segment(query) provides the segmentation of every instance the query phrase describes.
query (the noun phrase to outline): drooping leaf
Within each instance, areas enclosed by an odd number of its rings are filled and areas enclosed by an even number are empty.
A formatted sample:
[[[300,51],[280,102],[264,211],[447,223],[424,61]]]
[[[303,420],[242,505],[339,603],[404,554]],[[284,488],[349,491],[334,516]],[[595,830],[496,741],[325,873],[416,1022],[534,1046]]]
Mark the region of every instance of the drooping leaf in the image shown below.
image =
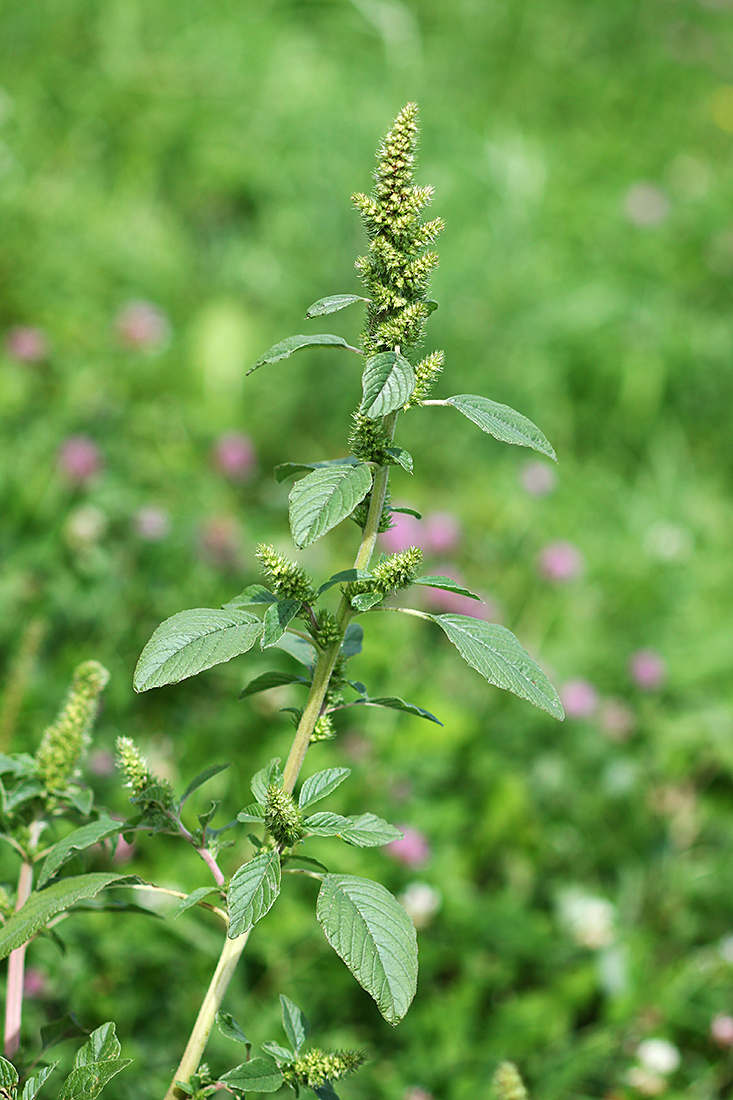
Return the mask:
[[[224,605],[222,610],[238,609],[245,606],[249,606],[261,604],[271,604],[277,602],[277,598],[271,591],[261,584],[255,584],[245,588],[242,593],[235,597]]]
[[[366,879],[337,874],[324,876],[317,902],[317,916],[328,941],[366,991],[372,996],[385,1019],[394,1026],[404,1017],[414,996],[417,978],[417,944],[415,930],[409,916],[397,900],[380,884]]]
[[[275,644],[277,648],[282,649],[312,672],[317,659],[316,651],[313,645],[304,639],[291,634],[285,633]]]
[[[350,597],[350,602],[353,609],[363,612],[368,610],[384,600],[386,594],[377,592],[366,592],[354,595]]]
[[[219,894],[219,888],[215,886],[213,887],[204,886],[195,890],[179,903],[171,914],[172,919],[176,919],[184,912],[188,909],[193,907],[205,898],[212,894]]]
[[[252,791],[258,803],[264,806],[267,800],[267,789],[273,782],[281,786],[283,781],[283,777],[279,767],[280,762],[280,758],[272,758],[264,768],[259,770],[252,778],[250,785]]]
[[[436,724],[443,725],[432,713],[414,704],[408,703],[397,697],[365,697],[355,700],[351,705],[363,705],[384,707],[401,711],[435,722]]]
[[[467,662],[491,683],[527,700],[560,720],[565,717],[561,702],[549,679],[523,648],[514,635],[505,627],[461,615],[432,615],[432,619],[442,628]]]
[[[372,847],[381,846],[401,838],[403,834],[392,825],[373,814],[367,813],[357,816],[344,816],[326,811],[322,811],[308,817],[304,824],[309,834],[317,836],[337,836],[350,844],[360,847]]]
[[[408,507],[396,507],[390,505],[389,510],[391,513],[406,514],[414,517],[421,521],[422,518],[422,513]]]
[[[362,463],[356,466],[339,466],[315,470],[297,482],[289,494],[291,531],[296,546],[301,549],[311,544],[350,515],[371,489],[372,481],[371,468],[366,464]]]
[[[557,458],[553,448],[541,431],[530,420],[511,408],[477,395],[464,394],[448,398],[446,403],[452,406],[476,424],[485,432],[504,442],[525,446],[533,449],[557,462]]]
[[[113,1077],[131,1063],[131,1059],[119,1057],[121,1048],[114,1031],[114,1024],[105,1024],[92,1033],[87,1043],[78,1051],[74,1061],[74,1067],[61,1087],[57,1100],[94,1100]]]
[[[371,575],[368,571],[360,569],[353,568],[340,571],[329,578],[318,590],[319,596],[333,586],[337,584],[371,579]]]
[[[263,619],[263,627],[261,641],[261,648],[264,649],[274,645],[283,635],[288,625],[299,612],[302,606],[301,600],[282,600],[268,607]]]
[[[246,1045],[247,1049],[251,1048],[251,1044],[240,1026],[229,1013],[217,1012],[216,1017],[216,1023],[220,1032],[226,1037],[234,1041]]]
[[[240,693],[238,697],[240,700],[275,687],[283,686],[295,683],[308,684],[307,678],[274,670],[263,673],[251,681]]]
[[[324,770],[314,774],[304,781],[300,793],[298,802],[301,810],[324,798],[335,790],[352,772],[349,768],[339,767]]]
[[[305,335],[300,334],[290,337],[274,345],[261,356],[246,373],[247,376],[264,365],[273,363],[289,357],[296,351],[306,347],[340,347],[361,354],[361,350],[348,344],[342,337],[332,334],[323,334]]]
[[[250,1060],[221,1075],[218,1080],[233,1090],[244,1092],[275,1092],[283,1085],[283,1075],[275,1062],[264,1058],[258,1057]]]
[[[77,902],[94,896],[101,890],[126,876],[114,873],[96,873],[65,878],[48,886],[40,891],[34,891],[21,909],[10,917],[0,930],[0,959],[5,957],[16,948],[27,942],[58,913],[70,908]]]
[[[297,1056],[309,1034],[310,1028],[309,1023],[305,1015],[297,1005],[284,995],[280,994],[280,999],[282,1010],[283,1027],[290,1042]]]
[[[262,624],[256,616],[240,610],[198,608],[177,613],[158,627],[142,652],[135,671],[133,685],[136,692],[178,682],[214,666],[228,661],[252,648],[262,631]]]
[[[369,299],[359,296],[351,294],[343,294],[324,297],[313,303],[308,309],[305,316],[309,319],[316,316],[330,314],[340,310],[351,304],[358,302],[368,302]]]
[[[33,1100],[42,1086],[58,1064],[58,1060],[42,1068],[32,1076],[26,1080],[20,1095],[20,1100]]]
[[[53,846],[48,852],[41,868],[36,885],[36,889],[41,889],[66,862],[74,856],[76,852],[81,851],[104,839],[119,833],[125,829],[125,823],[118,821],[114,821],[107,817],[102,817],[98,821],[90,823],[76,830]]]
[[[232,878],[228,889],[228,905],[230,922],[227,934],[230,939],[234,939],[251,929],[258,920],[268,912],[280,892],[281,874],[279,854],[275,851],[267,851],[259,854],[246,864],[239,868]]]
[[[216,775],[229,768],[231,763],[212,765],[197,775],[188,785],[181,796],[179,803],[180,808],[194,791],[198,789]]]
[[[347,628],[340,650],[340,655],[348,660],[362,651],[363,635],[363,628],[360,624],[351,622]]]
[[[397,464],[407,472],[412,475],[414,466],[412,455],[405,449],[396,446],[386,447],[386,453],[390,455]]]
[[[244,823],[249,822],[259,822],[264,821],[265,811],[265,806],[257,803],[246,806],[237,816],[237,820]]]
[[[441,575],[432,575],[415,578],[411,583],[428,587],[432,587],[451,592],[482,602],[481,597],[462,586],[452,578]]]
[[[299,473],[336,466],[355,466],[359,464],[359,460],[352,456],[348,456],[337,459],[317,462],[303,463],[288,462],[277,465],[274,469],[275,478],[280,483]]]
[[[395,352],[383,352],[371,357],[366,362],[362,378],[363,398],[360,408],[361,413],[371,419],[378,419],[403,406],[409,399],[415,387],[415,378],[414,369],[407,359]]]

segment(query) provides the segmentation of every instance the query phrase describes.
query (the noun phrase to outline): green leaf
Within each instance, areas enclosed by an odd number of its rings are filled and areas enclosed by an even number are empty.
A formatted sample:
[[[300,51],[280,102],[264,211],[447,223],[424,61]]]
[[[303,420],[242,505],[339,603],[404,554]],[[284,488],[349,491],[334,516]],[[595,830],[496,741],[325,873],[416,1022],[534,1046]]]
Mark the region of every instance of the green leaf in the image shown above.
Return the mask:
[[[204,886],[195,890],[179,903],[173,911],[171,915],[172,919],[176,919],[184,912],[188,909],[196,905],[206,897],[210,895],[219,893],[219,888]]]
[[[260,604],[271,604],[277,602],[277,598],[271,591],[261,584],[255,584],[245,588],[241,594],[234,598],[223,606],[223,610],[238,609],[244,606],[250,606]]]
[[[299,854],[291,854],[283,858],[287,863],[287,873],[293,873],[290,867],[290,863],[303,864],[308,869],[318,872],[323,872],[328,873],[329,868],[319,861],[313,858]],[[297,873],[297,867],[294,872]]]
[[[389,510],[391,513],[406,514],[413,516],[419,520],[422,519],[422,513],[408,507],[401,507],[389,506]]]
[[[314,471],[296,483],[290,493],[290,525],[295,545],[301,549],[311,544],[350,515],[371,489],[372,475],[370,467],[363,463],[356,466],[338,466]]]
[[[350,597],[350,603],[352,608],[362,612],[367,611],[384,600],[386,594],[375,592],[368,592],[364,593],[360,593]]]
[[[58,913],[71,907],[78,901],[96,896],[99,891],[125,877],[124,875],[108,873],[96,873],[65,878],[39,891],[34,891],[21,909],[10,917],[0,930],[0,959],[5,957],[18,947],[27,942]]]
[[[466,394],[447,398],[446,403],[455,407],[460,412],[475,423],[485,432],[504,442],[529,447],[557,461],[554,449],[539,429],[528,419],[511,408],[480,396]]]
[[[317,592],[319,596],[333,586],[340,583],[348,583],[358,581],[371,579],[371,573],[361,569],[351,568],[339,572],[331,576],[328,581],[321,585]]]
[[[295,1052],[284,1047],[278,1043],[271,1041],[265,1041],[260,1044],[263,1051],[273,1057],[278,1064],[292,1062],[295,1058]]]
[[[386,453],[392,457],[395,462],[408,473],[412,475],[414,466],[412,455],[404,449],[396,446],[386,447]]]
[[[35,775],[37,771],[37,764],[34,758],[28,754],[22,753],[11,755],[0,754],[0,775],[10,773],[18,775]]]
[[[373,847],[380,846],[402,838],[403,834],[392,825],[373,814],[367,813],[357,816],[344,817],[338,814],[322,811],[306,819],[305,824],[308,833],[317,836],[336,836],[350,844],[360,847]]]
[[[273,782],[281,786],[283,781],[283,777],[279,767],[280,758],[272,758],[265,767],[257,772],[252,778],[250,785],[252,791],[258,803],[263,806],[266,805],[267,797],[267,789]]]
[[[341,1100],[335,1091],[332,1084],[328,1079],[322,1085],[316,1086],[311,1090],[321,1100]]]
[[[428,308],[430,314],[439,308],[439,303],[436,301],[431,299],[427,299],[425,303]]]
[[[299,1007],[285,996],[280,993],[280,999],[282,1010],[283,1028],[297,1056],[310,1031],[309,1023],[305,1015]]]
[[[249,375],[261,366],[279,361],[288,357],[296,351],[306,347],[340,347],[361,354],[360,349],[352,347],[342,337],[331,334],[325,334],[305,335],[299,334],[281,341],[266,351],[245,374]]]
[[[177,613],[158,627],[142,652],[135,671],[133,685],[136,692],[178,682],[214,666],[228,661],[252,648],[262,631],[262,624],[257,617],[244,611],[200,608]]]
[[[457,583],[456,581],[449,577],[441,575],[433,575],[415,578],[411,583],[413,584],[436,588],[458,594],[478,601],[483,602],[479,596]]]
[[[363,627],[357,623],[350,623],[346,631],[343,642],[340,649],[340,656],[348,659],[359,654],[362,650],[363,636]]]
[[[212,765],[199,774],[188,784],[179,801],[179,808],[182,806],[192,793],[203,785],[216,775],[230,767],[230,763]]]
[[[238,697],[240,700],[264,691],[277,687],[295,683],[299,683],[307,685],[309,681],[305,678],[292,674],[274,670],[263,673],[251,681],[240,693]]]
[[[526,652],[512,633],[502,626],[460,615],[432,615],[432,619],[442,628],[467,662],[491,683],[527,700],[562,721],[564,714],[561,702],[553,686],[545,674]]]
[[[372,996],[385,1019],[394,1026],[404,1017],[415,994],[418,968],[416,933],[409,916],[397,900],[380,884],[366,879],[339,874],[324,876],[317,902],[317,918],[330,944],[365,990]]]
[[[350,768],[338,767],[321,771],[311,776],[303,783],[298,800],[299,806],[302,809],[324,798],[335,790],[351,773]]]
[[[238,1066],[219,1077],[219,1081],[234,1090],[244,1092],[275,1092],[283,1085],[283,1077],[282,1073],[275,1063],[262,1057],[252,1059]]]
[[[371,419],[378,419],[403,406],[409,399],[415,387],[415,375],[412,366],[407,359],[395,352],[383,352],[369,358],[366,363],[362,378],[363,398],[360,408],[361,413]]]
[[[42,1068],[36,1073],[25,1081],[19,1100],[33,1100],[42,1086],[58,1064],[58,1061]]]
[[[255,803],[244,808],[237,816],[237,820],[244,823],[249,822],[260,822],[264,821],[265,811],[265,806],[258,803]]]
[[[251,1048],[251,1044],[244,1033],[240,1026],[229,1013],[217,1012],[216,1017],[216,1022],[219,1029],[224,1036],[234,1041],[246,1045],[247,1049]]]
[[[312,672],[317,659],[317,654],[313,645],[304,639],[291,634],[286,633],[275,643],[278,648],[283,650]]]
[[[97,1029],[77,1054],[74,1061],[74,1067],[61,1087],[57,1100],[94,1100],[113,1076],[130,1064],[131,1059],[120,1058],[120,1044],[115,1035],[114,1024],[108,1023]]]
[[[251,861],[239,868],[232,878],[228,889],[228,902],[230,923],[227,934],[230,939],[234,939],[251,929],[258,920],[268,912],[280,892],[281,874],[279,854],[275,851],[266,851],[254,857]]]
[[[47,854],[38,877],[36,889],[41,889],[66,862],[74,856],[76,852],[83,850],[103,839],[124,831],[125,823],[118,821],[114,821],[107,817],[103,817],[76,830],[53,846]]]
[[[308,309],[305,316],[309,319],[316,316],[330,314],[338,311],[355,302],[369,302],[369,299],[359,296],[351,294],[342,294],[324,297],[313,303]]]
[[[282,637],[288,625],[301,610],[302,602],[298,600],[282,600],[268,607],[263,619],[263,630],[260,644],[262,649],[272,646]]]
[[[18,1071],[11,1062],[0,1056],[0,1095],[9,1098],[14,1095],[19,1079]]]
[[[369,697],[365,696],[354,701],[350,706],[361,705],[384,707],[397,710],[432,721],[442,726],[443,724],[430,712],[418,706],[408,703],[397,697]]]
[[[279,484],[290,477],[302,472],[338,466],[355,466],[359,464],[359,460],[352,456],[325,461],[306,463],[297,463],[291,462],[279,464],[274,469],[275,477]]]

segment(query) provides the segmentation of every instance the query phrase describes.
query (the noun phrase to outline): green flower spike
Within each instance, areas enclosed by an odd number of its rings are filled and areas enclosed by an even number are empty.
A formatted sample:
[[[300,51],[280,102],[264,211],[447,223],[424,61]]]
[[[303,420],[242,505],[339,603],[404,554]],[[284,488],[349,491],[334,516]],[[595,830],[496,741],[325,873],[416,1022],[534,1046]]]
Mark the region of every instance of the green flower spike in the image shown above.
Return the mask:
[[[149,766],[147,759],[137,747],[131,738],[119,736],[116,741],[117,765],[124,775],[126,780],[126,784],[132,791],[132,797],[138,799],[147,791],[155,790],[155,801],[160,802],[169,810],[173,804],[173,793],[169,782],[156,776]]]
[[[274,549],[272,545],[260,544],[256,548],[255,553],[277,596],[282,599],[298,600],[307,604],[313,604],[317,598],[317,594],[305,571],[302,567]]]
[[[67,697],[54,723],[46,729],[36,755],[39,775],[48,792],[56,792],[64,789],[74,776],[90,742],[90,731],[97,712],[99,697],[109,678],[107,670],[96,661],[88,661],[78,666],[74,672]]]
[[[267,790],[267,797],[264,822],[276,842],[286,848],[291,847],[299,841],[303,834],[303,813],[290,794],[277,784],[271,784]]]
[[[356,1071],[366,1060],[367,1055],[364,1051],[356,1050],[339,1051],[330,1053],[315,1048],[294,1061],[282,1066],[283,1076],[286,1083],[316,1089],[328,1082],[332,1082]]]
[[[506,1061],[499,1065],[493,1077],[492,1084],[498,1100],[529,1100],[527,1091],[517,1068],[513,1063]]]

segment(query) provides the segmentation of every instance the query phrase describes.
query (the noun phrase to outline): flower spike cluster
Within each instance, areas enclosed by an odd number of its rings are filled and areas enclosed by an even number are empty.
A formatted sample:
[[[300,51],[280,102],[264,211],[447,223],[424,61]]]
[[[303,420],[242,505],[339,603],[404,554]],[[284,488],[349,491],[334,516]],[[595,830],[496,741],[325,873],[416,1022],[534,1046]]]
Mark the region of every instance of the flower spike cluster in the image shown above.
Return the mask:
[[[39,775],[48,792],[61,791],[73,777],[89,743],[91,727],[97,711],[99,697],[109,678],[107,670],[96,661],[88,661],[78,666],[74,672],[67,698],[55,722],[46,729],[36,755]]]

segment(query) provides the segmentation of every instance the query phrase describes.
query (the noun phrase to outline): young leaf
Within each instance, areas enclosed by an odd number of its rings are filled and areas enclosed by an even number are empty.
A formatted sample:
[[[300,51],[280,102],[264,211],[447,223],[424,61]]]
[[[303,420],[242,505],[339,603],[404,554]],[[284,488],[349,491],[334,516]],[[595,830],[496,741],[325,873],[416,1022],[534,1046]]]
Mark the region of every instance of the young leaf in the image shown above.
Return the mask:
[[[368,697],[364,697],[356,700],[348,705],[363,705],[384,707],[401,711],[435,722],[436,724],[443,725],[432,713],[418,706],[408,703],[397,697]]]
[[[458,594],[478,601],[483,602],[479,596],[457,583],[456,581],[449,577],[441,575],[431,575],[416,578],[410,583],[440,589]]]
[[[263,619],[263,630],[260,644],[262,649],[272,646],[282,637],[288,625],[299,612],[302,606],[302,602],[298,600],[282,600],[268,607]]]
[[[414,466],[412,455],[404,449],[396,446],[386,447],[386,453],[390,455],[396,463],[408,473],[412,475]]]
[[[315,470],[295,484],[289,495],[290,507],[290,525],[295,545],[300,549],[309,545],[350,515],[371,489],[372,475],[370,467],[363,463],[356,466],[339,466]]]
[[[403,406],[409,399],[415,387],[415,375],[412,366],[407,359],[395,352],[382,352],[368,359],[366,363],[362,378],[363,398],[360,409],[361,413],[371,419],[378,419]]]
[[[212,765],[198,775],[190,782],[181,796],[179,802],[179,808],[182,806],[192,793],[203,785],[216,775],[230,767],[231,763]]]
[[[373,847],[380,846],[402,838],[403,834],[392,825],[373,814],[367,813],[357,816],[343,817],[337,814],[326,812],[319,812],[306,819],[305,826],[309,834],[317,836],[337,836],[349,844],[360,847]]]
[[[239,868],[232,878],[228,889],[228,905],[230,922],[227,934],[230,939],[234,939],[251,929],[258,920],[268,912],[280,892],[281,874],[279,854],[275,851],[267,851],[259,854],[246,864]]]
[[[313,303],[308,309],[305,316],[309,319],[317,316],[329,314],[336,312],[355,302],[368,302],[369,299],[359,296],[351,294],[343,294],[325,297]]]
[[[306,463],[300,463],[288,462],[277,465],[274,469],[275,478],[280,483],[299,473],[336,466],[355,466],[359,464],[359,460],[350,455],[346,457],[326,461]]]
[[[178,682],[214,666],[228,661],[252,648],[262,631],[262,624],[256,616],[244,611],[201,608],[177,613],[159,626],[143,650],[135,671],[133,685],[136,692]]]
[[[58,1100],[93,1100],[102,1090],[111,1078],[131,1063],[131,1059],[120,1058],[121,1046],[116,1036],[114,1023],[107,1023],[94,1031],[87,1042],[77,1053],[74,1060],[74,1067],[64,1083],[58,1096]]]
[[[226,1037],[234,1041],[245,1045],[251,1049],[251,1044],[247,1038],[239,1025],[229,1013],[217,1012],[216,1017],[216,1022],[220,1032]]]
[[[244,823],[249,822],[260,822],[264,821],[265,811],[265,806],[258,803],[255,803],[244,808],[237,816],[237,820]]]
[[[417,978],[417,944],[415,930],[409,916],[397,900],[381,884],[361,878],[338,874],[324,876],[317,902],[317,918],[330,944],[365,990],[373,997],[383,1017],[394,1026],[404,1017],[414,996]]]
[[[280,993],[280,999],[282,1010],[283,1027],[296,1055],[298,1054],[309,1033],[309,1022],[300,1008],[285,996]]]
[[[342,337],[331,334],[304,335],[300,334],[288,338],[271,347],[260,357],[246,373],[247,376],[263,365],[273,363],[289,357],[296,351],[306,347],[340,347],[361,354],[360,349],[352,347]]]
[[[299,807],[302,809],[324,798],[337,788],[352,772],[349,768],[339,767],[318,772],[306,779],[302,786],[299,797]]]
[[[27,942],[59,912],[70,908],[78,901],[96,896],[101,890],[126,876],[114,873],[95,873],[65,878],[39,891],[34,891],[21,909],[10,917],[0,930],[0,959],[5,957],[16,948]]]
[[[285,1063],[294,1061],[295,1057],[294,1052],[273,1041],[265,1041],[260,1044],[262,1050],[273,1057],[279,1065]]]
[[[204,886],[195,890],[179,903],[171,914],[172,919],[176,919],[184,912],[188,909],[196,905],[206,897],[214,893],[219,894],[219,888],[215,886],[213,887]]]
[[[41,889],[66,862],[74,856],[76,852],[83,850],[97,843],[101,840],[119,833],[125,829],[125,823],[118,821],[114,821],[107,817],[102,817],[98,821],[90,823],[76,830],[53,846],[47,854],[38,877],[36,889]]]
[[[561,702],[553,686],[545,674],[526,652],[512,633],[502,626],[460,615],[432,615],[432,619],[442,628],[467,662],[491,683],[527,700],[562,721],[564,714]]]
[[[219,1077],[219,1082],[226,1085],[232,1090],[239,1092],[275,1092],[283,1085],[283,1076],[276,1064],[268,1059],[256,1057],[238,1066]]]
[[[476,424],[485,432],[504,442],[529,447],[557,461],[555,451],[543,434],[530,420],[511,408],[480,396],[466,394],[449,397],[445,403],[451,405]]]
[[[360,593],[350,597],[350,601],[352,608],[358,611],[367,611],[379,603],[383,601],[385,597],[385,593],[369,592]]]
[[[317,592],[319,596],[333,586],[337,584],[371,579],[371,574],[366,570],[351,568],[339,572],[331,576],[328,581],[321,585]]]
[[[58,1061],[42,1068],[31,1077],[26,1080],[20,1096],[20,1100],[33,1100],[42,1086],[58,1064]]]
[[[348,659],[359,654],[362,650],[363,634],[363,627],[357,623],[350,623],[347,629],[340,651],[340,656]]]
[[[263,806],[267,803],[267,790],[271,783],[275,783],[281,786],[283,781],[282,774],[279,767],[280,758],[275,758],[269,761],[267,765],[253,776],[250,785],[253,793],[258,803]]]
[[[421,521],[422,518],[422,513],[407,507],[401,507],[389,506],[389,510],[391,513],[406,514],[414,517]]]
[[[277,687],[295,683],[308,684],[306,678],[291,674],[273,670],[262,674],[251,681],[240,693],[238,697],[240,700],[261,692]]]
[[[246,587],[241,594],[226,603],[223,607],[224,610],[237,609],[246,606],[250,606],[260,604],[272,604],[277,602],[277,597],[268,589],[264,585],[256,584]]]
[[[321,1085],[315,1086],[312,1090],[319,1100],[341,1100],[335,1091],[332,1084],[328,1079]]]
[[[291,634],[286,633],[274,644],[279,648],[283,650],[312,672],[317,659],[315,647],[304,639]]]
[[[19,1078],[18,1071],[11,1062],[0,1056],[0,1096],[9,1098],[15,1095]]]

